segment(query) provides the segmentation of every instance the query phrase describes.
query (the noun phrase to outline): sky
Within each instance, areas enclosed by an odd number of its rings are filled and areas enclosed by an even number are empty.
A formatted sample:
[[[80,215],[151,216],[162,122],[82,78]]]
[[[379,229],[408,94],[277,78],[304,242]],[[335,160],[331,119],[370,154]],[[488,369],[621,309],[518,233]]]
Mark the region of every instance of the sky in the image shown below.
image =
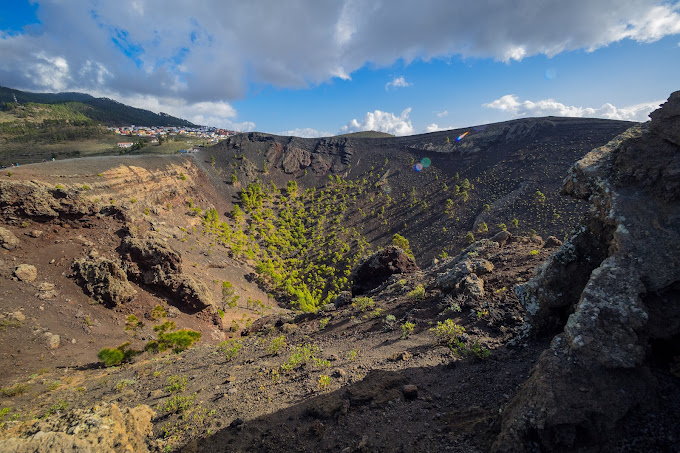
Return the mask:
[[[533,116],[573,116],[646,121],[649,113],[680,87],[680,0],[475,0],[388,0],[200,0],[0,0],[0,85],[23,90],[43,92],[79,91],[187,119],[197,124],[299,136],[327,136],[364,130],[378,130],[398,135],[409,135]]]

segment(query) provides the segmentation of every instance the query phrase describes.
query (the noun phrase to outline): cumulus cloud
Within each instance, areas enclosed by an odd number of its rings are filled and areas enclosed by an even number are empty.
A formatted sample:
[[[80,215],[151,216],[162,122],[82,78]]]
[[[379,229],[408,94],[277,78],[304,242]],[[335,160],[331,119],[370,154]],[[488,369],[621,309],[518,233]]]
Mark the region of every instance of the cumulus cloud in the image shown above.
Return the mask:
[[[329,132],[323,131],[319,131],[315,129],[311,128],[296,128],[296,129],[278,132],[275,134],[283,136],[291,136],[307,138],[328,137],[332,136],[333,134]]]
[[[124,95],[174,95],[193,102],[236,99],[242,97],[254,82],[294,88],[321,83],[335,77],[349,80],[353,72],[367,64],[386,67],[398,60],[445,58],[455,55],[513,61],[539,54],[552,56],[564,51],[583,49],[591,51],[625,39],[646,43],[680,33],[680,2],[657,0],[555,0],[479,1],[461,8],[457,1],[431,0],[425,5],[407,0],[384,2],[299,0],[293,4],[272,0],[245,2],[234,0],[205,0],[197,3],[184,0],[122,0],[114,2],[83,0],[39,0],[37,14],[42,26],[24,33],[0,33],[0,80],[9,85],[27,89],[50,90],[73,89],[106,90]],[[48,72],[44,66],[52,58],[59,68],[56,73]],[[389,87],[400,86],[396,78]]]
[[[644,103],[618,108],[610,103],[606,103],[598,108],[565,105],[553,99],[547,99],[536,101],[525,100],[521,101],[515,94],[508,94],[489,103],[482,104],[485,107],[505,111],[517,117],[536,116],[594,117],[601,118],[642,122],[648,120],[649,113],[660,106],[664,100]]]
[[[389,112],[385,112],[378,110],[371,112],[367,112],[362,120],[353,119],[346,125],[342,127],[339,133],[347,133],[363,131],[379,131],[388,133],[399,136],[414,134],[414,130],[409,116],[411,109],[410,107],[402,111],[399,116]]]
[[[399,76],[401,77],[396,77],[385,85],[385,89],[387,92],[391,88],[407,87],[412,85],[411,83],[407,82],[403,76]]]

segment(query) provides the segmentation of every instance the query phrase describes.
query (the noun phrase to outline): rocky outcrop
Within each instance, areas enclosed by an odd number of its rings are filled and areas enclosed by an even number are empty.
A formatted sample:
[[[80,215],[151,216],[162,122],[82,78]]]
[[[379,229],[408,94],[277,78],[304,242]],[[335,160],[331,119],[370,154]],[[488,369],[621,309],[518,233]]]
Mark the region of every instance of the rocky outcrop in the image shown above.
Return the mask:
[[[190,310],[202,310],[208,307],[214,307],[215,303],[212,294],[202,282],[196,280],[192,277],[182,274],[181,255],[176,251],[155,237],[138,238],[129,236],[122,241],[121,250],[124,260],[124,266],[130,279],[139,283],[150,286],[171,297],[174,301]]]
[[[62,414],[54,415],[44,420],[33,420],[20,427],[24,430],[15,437],[0,440],[0,451],[20,453],[47,452],[107,452],[125,453],[130,452],[149,452],[147,443],[152,433],[153,425],[151,421],[155,414],[148,405],[140,405],[134,408],[120,408],[114,404],[95,407],[89,410],[78,409]]]
[[[447,293],[462,293],[476,299],[484,298],[484,283],[480,276],[487,274],[493,271],[494,267],[491,262],[479,256],[480,251],[484,253],[498,249],[498,243],[486,240],[473,244],[457,256],[443,261],[435,266],[432,270],[437,275],[434,281],[433,287],[438,288]]]
[[[10,230],[0,227],[0,246],[8,250],[12,250],[16,248],[20,245],[20,241]]]
[[[116,262],[105,258],[89,256],[75,260],[72,267],[76,281],[83,289],[86,294],[101,303],[110,307],[114,307],[131,301],[136,296],[136,291],[129,282],[126,274]]]
[[[531,316],[536,333],[557,333],[549,350],[543,353],[529,379],[504,413],[502,431],[494,447],[495,451],[523,451],[527,439],[538,440],[541,449],[552,451],[583,448],[611,433],[621,419],[634,407],[643,407],[654,403],[654,380],[650,378],[645,363],[653,347],[680,335],[680,211],[680,92],[675,92],[662,108],[652,113],[652,123],[634,127],[608,144],[591,152],[573,166],[564,184],[564,192],[589,201],[592,207],[586,224],[538,269],[534,278],[516,290]]]
[[[39,219],[51,219],[63,216],[75,216],[92,215],[96,213],[96,207],[91,203],[81,200],[77,193],[71,193],[62,188],[41,182],[27,181],[0,181],[0,211],[5,218],[12,216],[31,217]]]
[[[309,167],[311,163],[311,153],[305,150],[299,148],[287,146],[284,150],[282,165],[282,168],[285,173],[290,174],[302,169]]]
[[[388,280],[389,277],[394,274],[411,274],[415,272],[419,269],[415,262],[414,258],[407,255],[405,251],[398,247],[394,246],[388,246],[372,255],[360,263],[354,270],[351,276],[352,286],[352,294],[355,296],[364,294],[376,288]]]

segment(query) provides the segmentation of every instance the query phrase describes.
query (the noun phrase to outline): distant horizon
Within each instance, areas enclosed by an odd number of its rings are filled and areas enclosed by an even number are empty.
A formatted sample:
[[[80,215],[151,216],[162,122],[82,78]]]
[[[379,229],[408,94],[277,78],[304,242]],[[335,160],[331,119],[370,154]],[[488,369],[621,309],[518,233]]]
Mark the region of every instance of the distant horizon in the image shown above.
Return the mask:
[[[242,131],[210,125],[193,124],[197,128],[210,128],[227,130],[231,132],[242,133],[258,133],[281,136],[290,136],[300,138],[329,138],[347,135],[366,133],[380,133],[387,134],[392,137],[407,137],[434,133],[468,129],[502,123],[527,119],[538,119],[545,118],[568,119],[599,120],[622,121],[636,123],[642,123],[646,121],[624,120],[593,117],[579,117],[567,116],[545,115],[543,116],[528,116],[498,121],[490,123],[473,124],[446,129],[441,129],[434,131],[415,132],[407,135],[397,135],[378,130],[365,130],[350,132],[340,132],[334,135],[330,135],[311,137],[307,137],[260,130]],[[68,92],[39,91],[21,90],[10,87],[4,87],[0,86],[0,88],[6,88],[11,90],[22,91],[34,94],[81,94],[90,95],[87,93],[74,91]],[[116,128],[133,126],[146,127],[187,128],[191,128],[191,126],[165,126],[137,124],[127,124],[123,126],[109,126],[109,128]],[[117,102],[121,102],[114,99],[102,97],[97,98],[93,96],[96,99],[110,99]],[[168,114],[165,112],[151,112],[157,114]],[[186,118],[180,118],[179,119],[186,120]]]
[[[252,3],[210,0],[196,4],[183,0],[171,0],[159,9],[154,0],[135,0],[125,5],[85,0],[17,0],[5,7],[0,22],[0,84],[35,92],[78,92],[185,119],[193,123],[241,131],[257,131],[304,137],[329,136],[372,129],[397,135],[409,135],[529,117],[562,116],[642,121],[679,86],[676,78],[680,70],[680,0],[577,0],[573,2],[523,0],[499,4],[488,0],[461,8],[454,2],[435,0],[425,6],[408,2],[371,3],[348,0],[326,4],[305,0],[293,3],[265,0]],[[263,20],[263,10],[273,18],[287,17],[287,21]]]

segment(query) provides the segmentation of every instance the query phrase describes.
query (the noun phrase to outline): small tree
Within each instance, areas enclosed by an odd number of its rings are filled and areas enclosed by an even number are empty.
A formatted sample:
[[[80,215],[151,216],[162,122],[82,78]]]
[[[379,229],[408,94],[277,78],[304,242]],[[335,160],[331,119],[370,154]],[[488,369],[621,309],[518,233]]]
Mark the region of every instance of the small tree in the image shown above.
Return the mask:
[[[171,349],[176,353],[182,352],[192,346],[201,336],[202,333],[188,329],[182,329],[172,332],[176,328],[176,324],[172,321],[167,321],[153,327],[154,330],[158,335],[157,339],[148,342],[145,347],[145,351],[158,352],[162,352]]]
[[[546,199],[545,195],[540,191],[537,190],[534,197],[537,202],[542,204],[545,203]]]
[[[472,232],[468,232],[465,237],[466,241],[470,244],[472,244],[473,243],[475,239],[473,234]]]
[[[126,342],[116,348],[104,348],[98,353],[98,357],[107,367],[120,365],[121,363],[129,361],[133,356],[139,353],[139,351],[127,349],[131,342]]]
[[[404,250],[406,254],[410,257],[414,258],[413,252],[411,251],[409,242],[406,238],[402,236],[397,233],[393,235],[392,241],[392,245],[396,246]]]

